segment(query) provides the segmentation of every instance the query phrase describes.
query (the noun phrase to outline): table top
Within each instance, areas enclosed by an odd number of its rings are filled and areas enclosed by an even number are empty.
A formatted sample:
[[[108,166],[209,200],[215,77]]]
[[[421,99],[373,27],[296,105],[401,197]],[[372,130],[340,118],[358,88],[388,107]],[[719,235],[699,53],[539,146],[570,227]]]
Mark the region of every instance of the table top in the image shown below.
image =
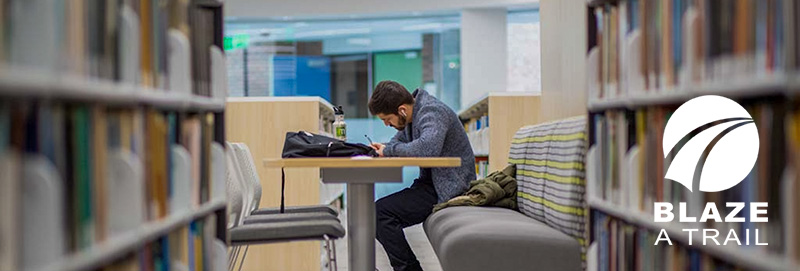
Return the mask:
[[[429,167],[459,167],[461,164],[460,158],[428,157],[392,157],[386,158],[352,157],[338,157],[334,158],[295,158],[273,159],[264,159],[263,165],[267,167],[271,167],[275,168],[280,167],[290,168],[297,167],[342,168],[377,168],[400,167],[410,166]]]

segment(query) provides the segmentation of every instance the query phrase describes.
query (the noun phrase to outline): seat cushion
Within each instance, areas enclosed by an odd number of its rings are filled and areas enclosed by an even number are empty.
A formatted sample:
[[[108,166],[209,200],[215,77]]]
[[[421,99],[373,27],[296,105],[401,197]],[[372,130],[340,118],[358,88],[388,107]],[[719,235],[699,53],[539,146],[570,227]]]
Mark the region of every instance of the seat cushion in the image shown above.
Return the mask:
[[[334,216],[338,216],[338,212],[333,206],[329,205],[312,205],[310,206],[285,206],[284,210],[286,214],[287,213],[312,213],[321,212],[328,213]],[[255,210],[251,213],[254,215],[259,215],[276,214],[280,213],[280,207],[268,207]]]
[[[326,212],[319,212],[315,213],[282,213],[262,215],[252,215],[245,218],[243,222],[245,224],[272,223],[283,222],[304,221],[327,220],[333,220],[337,222],[340,222],[338,218]]]
[[[444,271],[499,270],[509,271],[518,270],[582,270],[581,247],[577,240],[542,223],[513,210],[494,207],[450,207],[435,213],[426,220],[424,228]]]
[[[315,220],[313,221],[298,221],[288,222],[266,223],[248,224],[235,227],[229,230],[231,244],[236,245],[259,244],[307,240],[320,240],[326,237],[333,239],[341,238],[345,235],[345,231],[341,224],[335,220]]]

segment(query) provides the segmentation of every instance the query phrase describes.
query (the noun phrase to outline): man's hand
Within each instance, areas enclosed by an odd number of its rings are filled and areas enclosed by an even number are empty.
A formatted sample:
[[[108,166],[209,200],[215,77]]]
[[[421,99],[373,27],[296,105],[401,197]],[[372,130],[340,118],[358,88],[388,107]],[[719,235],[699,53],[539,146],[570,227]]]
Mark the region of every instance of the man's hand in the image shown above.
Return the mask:
[[[385,146],[386,145],[379,143],[373,143],[369,145],[379,154],[379,157],[384,157],[383,150],[384,152]]]

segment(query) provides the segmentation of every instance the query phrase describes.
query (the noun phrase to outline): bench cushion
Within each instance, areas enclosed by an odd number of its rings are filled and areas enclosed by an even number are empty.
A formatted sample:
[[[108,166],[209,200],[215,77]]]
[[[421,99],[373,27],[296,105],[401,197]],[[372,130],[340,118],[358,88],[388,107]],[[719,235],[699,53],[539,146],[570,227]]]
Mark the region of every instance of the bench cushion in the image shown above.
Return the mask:
[[[444,271],[499,270],[509,271],[518,270],[582,270],[581,247],[577,240],[555,229],[513,210],[494,207],[449,207],[433,214],[425,221],[424,228]]]
[[[538,125],[522,127],[514,136],[510,152],[509,162],[516,165],[517,171],[516,175],[518,183],[518,204],[520,212],[572,237],[585,246],[586,242],[585,224],[587,212],[585,200],[585,164],[587,129],[586,116],[572,118]]]

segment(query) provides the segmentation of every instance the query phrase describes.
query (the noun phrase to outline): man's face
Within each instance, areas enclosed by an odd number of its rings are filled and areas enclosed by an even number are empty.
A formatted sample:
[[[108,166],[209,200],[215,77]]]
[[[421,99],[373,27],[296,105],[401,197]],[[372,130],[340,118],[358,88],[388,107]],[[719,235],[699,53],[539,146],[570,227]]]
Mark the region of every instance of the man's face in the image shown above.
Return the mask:
[[[383,121],[386,126],[390,126],[398,130],[398,131],[402,131],[406,126],[407,123],[404,117],[401,116],[396,114],[384,114],[380,113],[376,115]]]

